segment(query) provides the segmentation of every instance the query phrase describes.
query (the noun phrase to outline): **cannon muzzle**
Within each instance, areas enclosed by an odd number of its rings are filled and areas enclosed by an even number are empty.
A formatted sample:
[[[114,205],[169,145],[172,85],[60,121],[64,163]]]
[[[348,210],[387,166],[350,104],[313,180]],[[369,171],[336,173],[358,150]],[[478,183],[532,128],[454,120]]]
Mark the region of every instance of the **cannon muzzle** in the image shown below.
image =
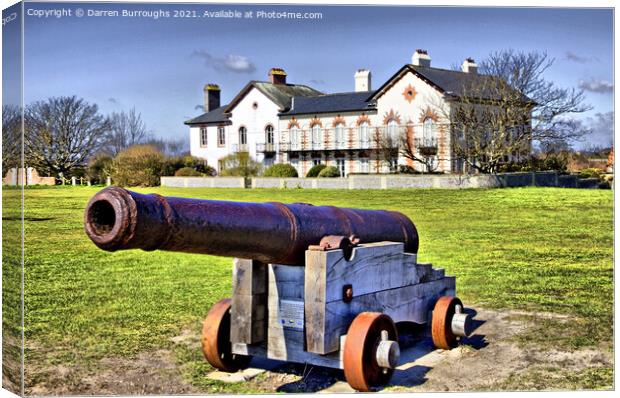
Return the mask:
[[[352,209],[329,206],[315,206],[307,204],[253,203],[166,197],[155,194],[141,194],[116,187],[109,187],[97,193],[89,202],[85,210],[84,220],[86,233],[97,246],[108,251],[131,249],[160,250],[207,254],[252,259],[267,263],[303,265],[305,252],[310,245],[317,245],[323,237],[330,235],[357,236],[361,243],[385,241],[403,242],[405,252],[417,253],[419,241],[416,229],[412,221],[401,213],[393,211]]]

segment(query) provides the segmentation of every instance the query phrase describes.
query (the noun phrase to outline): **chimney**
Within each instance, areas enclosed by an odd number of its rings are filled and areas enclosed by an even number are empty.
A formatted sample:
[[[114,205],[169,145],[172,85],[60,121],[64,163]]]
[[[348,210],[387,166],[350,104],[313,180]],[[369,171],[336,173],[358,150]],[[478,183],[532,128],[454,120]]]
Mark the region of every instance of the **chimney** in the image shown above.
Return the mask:
[[[478,67],[473,58],[466,58],[463,62],[461,68],[463,72],[468,73],[476,74],[477,73],[477,69]]]
[[[286,84],[286,78],[287,74],[286,73],[283,69],[279,68],[271,68],[268,75],[269,77],[269,81],[273,84]]]
[[[431,59],[426,50],[420,49],[416,49],[416,50],[412,57],[412,64],[415,66],[430,67],[431,65]]]
[[[220,91],[221,93],[220,87],[216,84],[209,83],[204,86],[204,108],[205,112],[209,112],[215,109],[220,107]]]
[[[355,92],[365,92],[371,90],[371,72],[366,69],[359,69],[355,74]]]

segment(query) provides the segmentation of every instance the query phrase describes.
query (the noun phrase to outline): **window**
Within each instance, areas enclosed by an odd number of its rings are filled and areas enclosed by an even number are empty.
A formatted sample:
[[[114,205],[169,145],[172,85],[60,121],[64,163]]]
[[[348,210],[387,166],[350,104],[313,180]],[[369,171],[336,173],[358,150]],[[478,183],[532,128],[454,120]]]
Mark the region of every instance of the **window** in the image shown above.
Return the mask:
[[[367,158],[360,158],[360,172],[363,173],[369,173],[369,159]]]
[[[340,149],[345,148],[345,128],[344,124],[340,123],[336,125],[335,130],[335,140],[336,148]]]
[[[423,137],[425,141],[430,141],[432,137],[433,125],[433,120],[430,118],[426,118],[423,123]]]
[[[370,140],[369,129],[369,123],[367,122],[362,122],[358,127],[358,133],[361,146],[361,148],[368,148]]]
[[[321,159],[319,158],[315,158],[311,161],[313,162],[313,166],[315,166],[321,164]]]
[[[243,126],[239,128],[238,133],[239,134],[238,139],[238,147],[236,151],[239,152],[246,152],[248,151],[247,144],[247,128]]]
[[[200,130],[200,146],[203,147],[207,147],[208,143],[208,132],[207,127],[201,127]]]
[[[225,127],[221,126],[219,127],[218,128],[218,146],[225,146],[226,135],[225,134]]]
[[[320,149],[322,146],[322,130],[320,125],[316,124],[312,127],[312,143],[313,149]]]
[[[242,147],[243,146],[247,145],[247,129],[244,127],[240,127],[239,130],[239,143]]]
[[[292,126],[290,130],[290,133],[291,149],[299,149],[300,145],[300,132],[298,127],[296,126]]]
[[[345,176],[345,159],[339,158],[341,159],[336,159],[336,166],[338,169],[340,173],[340,176],[343,177]]]
[[[274,143],[274,129],[272,125],[268,125],[265,129],[265,143],[273,145]]]
[[[394,141],[396,142],[398,139],[398,128],[397,121],[393,119],[388,122],[388,137]]]

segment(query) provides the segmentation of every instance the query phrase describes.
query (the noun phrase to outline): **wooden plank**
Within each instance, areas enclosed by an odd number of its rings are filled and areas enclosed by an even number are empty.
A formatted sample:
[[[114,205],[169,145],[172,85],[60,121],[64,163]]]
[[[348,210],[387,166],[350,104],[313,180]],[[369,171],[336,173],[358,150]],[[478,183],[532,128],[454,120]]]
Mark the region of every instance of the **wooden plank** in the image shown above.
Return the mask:
[[[303,345],[303,333],[297,331],[285,330],[284,340],[288,343],[282,351],[274,352],[270,352],[264,344],[251,345],[240,343],[234,343],[232,347],[232,352],[237,354],[253,356],[304,364],[304,363],[338,369],[342,369],[342,359],[340,353],[336,353],[327,355],[320,355],[303,351],[298,348]]]
[[[237,342],[251,344],[257,343],[265,340],[266,336],[267,286],[267,265],[254,260],[242,259],[234,259],[233,264],[233,293],[231,309],[231,342]]]
[[[373,293],[356,297],[349,303],[342,301],[336,301],[328,303],[314,303],[310,306],[306,302],[306,335],[307,351],[322,354],[332,353],[340,348],[339,340],[342,335],[346,334],[351,323],[357,314],[367,311],[373,311],[388,314],[395,322],[408,321],[422,324],[429,321],[429,313],[437,299],[441,296],[454,294],[455,282],[454,276],[437,280]]]
[[[237,294],[232,297],[231,316],[231,341],[252,344],[260,342],[264,340],[266,335],[265,324],[267,313],[266,305],[267,303],[267,298],[266,294],[257,294],[253,295]]]
[[[254,260],[234,258],[233,263],[233,295],[240,294],[245,294],[247,295],[267,293],[267,268],[266,264]]]
[[[303,311],[304,283],[304,267],[286,265],[270,264],[268,268],[268,309],[267,348],[266,354],[268,358],[295,361],[288,358],[300,358],[304,350],[304,344],[299,345],[298,333],[302,336],[301,340],[303,343],[303,330],[304,326]],[[301,302],[301,315],[297,317],[301,319],[301,330],[291,328],[282,324],[283,310],[291,308],[298,308]],[[300,326],[295,323],[293,327],[297,328]]]
[[[343,256],[342,250],[320,251],[306,251],[306,292],[312,295],[305,300],[327,302],[342,300],[342,286],[352,284],[354,297],[380,291],[419,283],[429,270],[428,266],[416,267],[416,255],[403,252],[404,243],[386,242],[379,243],[365,244],[354,248],[351,260],[347,261]]]

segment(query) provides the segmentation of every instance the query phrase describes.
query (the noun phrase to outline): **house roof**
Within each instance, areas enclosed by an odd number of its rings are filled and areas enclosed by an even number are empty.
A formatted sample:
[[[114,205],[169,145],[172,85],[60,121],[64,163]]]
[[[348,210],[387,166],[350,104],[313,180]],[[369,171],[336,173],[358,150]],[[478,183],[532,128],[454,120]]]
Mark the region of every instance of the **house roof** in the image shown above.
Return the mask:
[[[365,91],[363,92],[351,92],[330,94],[308,97],[294,97],[292,106],[289,111],[281,113],[283,115],[313,114],[322,113],[370,110],[375,110],[374,102],[369,102],[368,99],[374,92]]]
[[[217,124],[228,123],[230,122],[228,114],[224,112],[228,105],[225,105],[203,114],[197,117],[184,122],[187,125],[212,124]]]
[[[306,85],[288,84],[274,84],[269,82],[259,81],[250,81],[226,107],[225,112],[231,112],[234,107],[239,103],[252,88],[256,88],[260,91],[276,104],[280,109],[280,111],[287,111],[291,105],[291,99],[294,97],[301,97],[321,95],[322,93]]]
[[[476,92],[477,99],[488,100],[495,99],[497,91],[492,87],[497,87],[497,82],[508,85],[504,81],[495,76],[486,75],[475,73],[468,73],[460,71],[406,64],[398,72],[382,85],[369,99],[376,99],[384,93],[395,81],[395,79],[410,71],[444,94],[456,98],[470,96],[472,92]],[[520,93],[524,102],[532,102],[529,98]]]

